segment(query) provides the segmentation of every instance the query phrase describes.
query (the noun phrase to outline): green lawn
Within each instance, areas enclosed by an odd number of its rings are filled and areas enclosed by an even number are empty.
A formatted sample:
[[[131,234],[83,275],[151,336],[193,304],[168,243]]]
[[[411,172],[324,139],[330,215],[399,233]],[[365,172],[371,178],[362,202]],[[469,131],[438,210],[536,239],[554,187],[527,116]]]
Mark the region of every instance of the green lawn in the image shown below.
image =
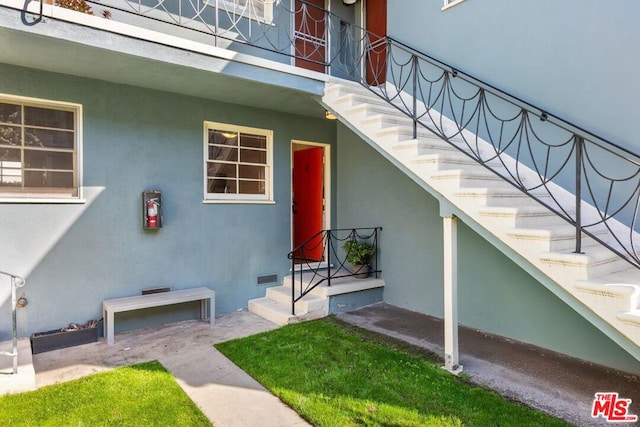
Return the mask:
[[[405,426],[550,426],[567,424],[542,413],[503,398],[492,392],[472,385],[440,368],[440,363],[422,351],[370,332],[349,326],[333,318],[287,326],[277,330],[216,345],[219,350],[250,374],[311,423],[318,426],[345,426],[368,425]]]
[[[0,425],[5,426],[147,426],[211,426],[210,422],[178,385],[171,374],[167,372],[160,363],[154,361],[121,368],[72,381],[45,387],[32,392],[4,396],[0,397]]]

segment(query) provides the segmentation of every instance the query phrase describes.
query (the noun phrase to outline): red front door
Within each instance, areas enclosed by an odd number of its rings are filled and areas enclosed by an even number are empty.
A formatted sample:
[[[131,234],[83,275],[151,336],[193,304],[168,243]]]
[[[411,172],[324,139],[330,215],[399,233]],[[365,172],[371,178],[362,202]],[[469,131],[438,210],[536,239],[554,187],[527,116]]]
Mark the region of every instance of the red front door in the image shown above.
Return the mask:
[[[297,0],[295,2],[295,65],[307,69],[325,73],[325,67],[327,46],[326,27],[325,0],[308,0],[304,3]]]
[[[366,83],[372,86],[377,86],[386,82],[386,71],[387,65],[386,61],[387,55],[387,46],[385,40],[387,33],[387,0],[366,0],[366,21],[367,39],[365,42],[365,51]]]
[[[322,230],[323,226],[323,147],[313,147],[294,151],[293,168],[293,244],[295,248],[307,241]],[[300,257],[308,261],[321,261],[323,257],[322,237],[318,236],[305,244],[304,249],[296,252],[295,256]]]

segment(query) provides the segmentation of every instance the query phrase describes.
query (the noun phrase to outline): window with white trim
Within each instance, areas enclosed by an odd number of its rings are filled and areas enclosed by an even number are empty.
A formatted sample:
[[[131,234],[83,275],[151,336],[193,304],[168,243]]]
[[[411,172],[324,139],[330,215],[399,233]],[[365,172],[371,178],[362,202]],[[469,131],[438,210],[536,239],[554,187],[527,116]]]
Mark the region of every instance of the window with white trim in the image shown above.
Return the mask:
[[[272,201],[272,148],[273,132],[269,130],[245,127],[212,122],[205,122],[205,200],[230,201]]]
[[[220,9],[224,10],[228,13],[245,18],[251,19],[269,24],[273,22],[273,15],[275,0],[217,0],[217,4]],[[207,4],[214,6],[216,5],[216,0],[207,0]]]
[[[78,198],[80,185],[79,172],[79,150],[80,140],[79,131],[81,112],[80,105],[0,94],[0,198]]]

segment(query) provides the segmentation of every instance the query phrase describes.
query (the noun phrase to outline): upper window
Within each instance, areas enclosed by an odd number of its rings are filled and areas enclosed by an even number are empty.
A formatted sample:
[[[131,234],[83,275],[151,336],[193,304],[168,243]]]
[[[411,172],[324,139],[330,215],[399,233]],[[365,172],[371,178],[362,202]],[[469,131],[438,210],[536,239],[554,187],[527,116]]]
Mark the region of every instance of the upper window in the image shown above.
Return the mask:
[[[444,5],[442,9],[444,10],[454,6],[463,2],[465,0],[444,0]]]
[[[205,122],[205,200],[241,201],[272,201],[272,146],[273,132],[269,130],[243,127],[211,122]]]
[[[273,12],[275,0],[207,0],[207,4],[214,6],[217,4],[220,9],[226,11],[230,14],[263,22],[270,24],[273,20]]]
[[[77,198],[79,194],[79,168],[78,164],[79,130],[79,120],[81,109],[80,105],[0,95],[0,198]]]

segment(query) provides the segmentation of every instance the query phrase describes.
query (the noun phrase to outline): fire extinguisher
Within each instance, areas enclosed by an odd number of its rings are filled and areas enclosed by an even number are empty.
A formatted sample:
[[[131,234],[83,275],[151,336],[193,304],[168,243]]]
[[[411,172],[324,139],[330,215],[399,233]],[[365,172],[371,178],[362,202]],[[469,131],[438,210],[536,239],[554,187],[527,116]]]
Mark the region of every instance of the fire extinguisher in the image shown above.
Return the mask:
[[[158,204],[157,199],[149,199],[147,203],[147,224],[148,228],[158,228]]]

